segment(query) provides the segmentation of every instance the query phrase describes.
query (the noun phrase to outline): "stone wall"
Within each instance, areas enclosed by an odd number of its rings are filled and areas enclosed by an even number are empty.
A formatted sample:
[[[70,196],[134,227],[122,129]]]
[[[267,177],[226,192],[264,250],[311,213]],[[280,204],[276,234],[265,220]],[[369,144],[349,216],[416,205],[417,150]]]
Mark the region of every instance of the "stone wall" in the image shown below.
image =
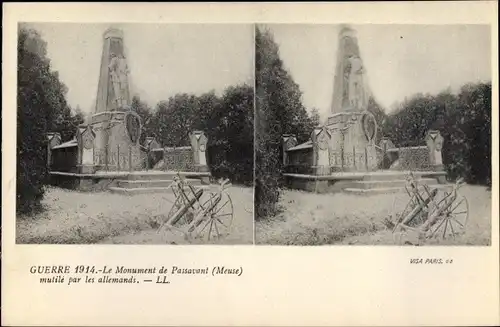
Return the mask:
[[[427,146],[419,146],[417,147],[404,147],[396,149],[392,149],[387,152],[390,154],[396,152],[398,153],[396,161],[391,165],[390,169],[399,170],[412,170],[423,171],[434,170],[430,162],[429,150]]]
[[[189,171],[187,172],[195,171],[195,167],[193,151],[191,147],[179,147],[175,148],[165,148],[164,151],[163,158],[157,165],[157,167],[163,170],[168,171]]]
[[[313,147],[303,149],[291,151],[288,152],[288,163],[285,167],[285,171],[291,173],[297,173],[308,174],[312,173],[313,159]]]
[[[77,145],[72,147],[69,147],[52,149],[52,155],[51,153],[52,158],[50,168],[51,171],[68,172],[77,173],[78,149]]]

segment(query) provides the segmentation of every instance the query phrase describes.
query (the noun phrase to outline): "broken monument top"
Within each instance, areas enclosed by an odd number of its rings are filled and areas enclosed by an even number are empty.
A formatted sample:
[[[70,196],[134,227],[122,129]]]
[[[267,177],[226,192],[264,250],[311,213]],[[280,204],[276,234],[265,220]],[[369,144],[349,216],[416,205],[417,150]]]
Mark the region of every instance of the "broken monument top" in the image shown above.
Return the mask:
[[[114,27],[110,27],[103,34],[103,44],[96,102],[95,113],[99,113],[113,111],[125,111],[129,110],[131,103],[129,85],[129,70],[124,47],[124,36],[123,31]]]
[[[348,25],[341,25],[338,38],[338,46],[334,81],[333,94],[331,108],[331,114],[335,114],[345,112],[362,112],[367,109],[368,101],[368,92],[366,84],[365,69],[361,58],[358,44],[356,31]]]

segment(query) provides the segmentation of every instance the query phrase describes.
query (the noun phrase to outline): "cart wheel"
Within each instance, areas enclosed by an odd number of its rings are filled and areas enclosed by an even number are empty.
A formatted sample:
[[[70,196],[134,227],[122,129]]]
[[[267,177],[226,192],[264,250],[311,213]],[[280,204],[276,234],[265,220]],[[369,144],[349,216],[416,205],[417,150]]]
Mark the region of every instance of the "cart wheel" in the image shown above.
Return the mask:
[[[197,228],[197,231],[194,233],[195,237],[203,237],[208,241],[215,239],[219,239],[230,234],[231,229],[234,216],[234,210],[232,200],[230,196],[225,192],[218,194],[213,194],[205,201],[201,204],[202,210],[206,210],[206,218],[202,220]]]
[[[450,236],[454,238],[459,235],[463,234],[465,231],[469,213],[469,207],[467,199],[464,196],[458,195],[456,199],[442,214],[438,220],[430,230],[430,237],[440,237],[444,239],[448,238]],[[442,203],[442,200],[438,205]]]

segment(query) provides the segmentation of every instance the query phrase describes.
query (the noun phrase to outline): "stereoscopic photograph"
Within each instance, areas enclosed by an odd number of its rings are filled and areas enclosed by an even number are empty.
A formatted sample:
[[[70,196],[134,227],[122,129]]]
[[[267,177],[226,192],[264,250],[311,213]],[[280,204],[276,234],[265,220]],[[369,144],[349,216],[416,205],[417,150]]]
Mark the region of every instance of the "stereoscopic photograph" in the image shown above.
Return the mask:
[[[2,326],[102,325],[323,326],[369,326],[499,325],[498,234],[498,84],[497,1],[408,2],[380,5],[374,2],[312,3],[195,3],[13,3],[4,5],[3,25],[2,170]]]
[[[259,245],[491,245],[491,95],[491,35],[489,25],[325,25],[269,24],[256,27],[256,125],[255,240]]]
[[[253,244],[253,228],[254,40],[254,26],[250,24],[126,24],[20,23],[18,27],[17,72],[17,132],[16,243],[40,244]]]

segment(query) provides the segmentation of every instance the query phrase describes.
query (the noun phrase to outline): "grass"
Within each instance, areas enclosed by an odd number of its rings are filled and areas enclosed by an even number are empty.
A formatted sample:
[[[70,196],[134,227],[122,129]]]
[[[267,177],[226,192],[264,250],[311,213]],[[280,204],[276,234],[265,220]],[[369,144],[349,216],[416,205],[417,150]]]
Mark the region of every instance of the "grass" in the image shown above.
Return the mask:
[[[157,229],[160,221],[166,217],[172,205],[174,198],[172,194],[163,193],[128,196],[108,192],[88,193],[74,191],[51,187],[47,191],[43,203],[45,210],[32,216],[18,215],[16,222],[16,242],[23,244],[93,244],[97,243],[118,244],[185,244],[186,240],[179,233],[164,231],[158,233]],[[253,192],[251,188],[233,186],[228,191],[234,203],[234,218],[231,234],[222,239],[210,242],[219,244],[251,244],[253,240],[253,217],[252,210]]]
[[[394,220],[397,213],[402,211],[408,200],[407,195],[403,193],[366,196],[349,195],[341,193],[335,194],[317,194],[292,190],[284,190],[280,205],[286,209],[272,220],[262,220],[255,223],[255,236],[257,244],[285,245],[326,245],[330,244],[359,245],[393,245],[397,244],[392,231],[386,226],[385,219]],[[437,239],[427,240],[425,244],[432,245],[444,244],[449,245],[491,245],[491,193],[484,187],[467,185],[461,188],[460,193],[467,197],[470,207],[466,233],[454,239]]]

